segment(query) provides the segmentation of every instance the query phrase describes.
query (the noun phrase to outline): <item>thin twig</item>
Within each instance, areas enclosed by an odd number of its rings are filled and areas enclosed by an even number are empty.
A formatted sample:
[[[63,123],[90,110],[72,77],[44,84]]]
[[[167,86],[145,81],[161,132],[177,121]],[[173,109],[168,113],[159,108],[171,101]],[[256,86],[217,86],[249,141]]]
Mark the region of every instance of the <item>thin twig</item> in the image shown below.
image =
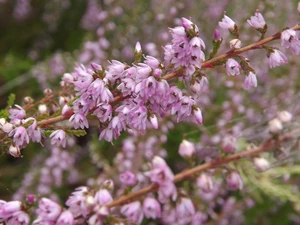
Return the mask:
[[[174,178],[174,183],[184,180],[193,178],[195,174],[210,169],[215,168],[233,161],[236,161],[245,158],[251,157],[259,154],[260,153],[278,145],[278,144],[287,140],[291,138],[295,135],[300,133],[300,129],[296,129],[296,130],[281,136],[276,139],[272,138],[269,139],[259,146],[253,149],[249,150],[245,150],[223,158],[221,157],[204,164],[195,167],[181,172],[177,174]],[[110,208],[124,204],[125,204],[139,197],[143,196],[148,193],[154,192],[160,187],[156,184],[152,184],[148,186],[137,191],[124,196],[122,196],[117,199],[106,205],[106,207]]]

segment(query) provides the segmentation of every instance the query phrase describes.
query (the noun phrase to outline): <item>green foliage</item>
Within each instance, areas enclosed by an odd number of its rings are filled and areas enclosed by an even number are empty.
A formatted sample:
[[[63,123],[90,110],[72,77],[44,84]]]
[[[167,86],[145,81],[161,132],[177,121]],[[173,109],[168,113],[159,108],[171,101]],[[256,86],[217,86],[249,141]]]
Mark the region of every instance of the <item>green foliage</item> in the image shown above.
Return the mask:
[[[16,96],[15,94],[11,93],[8,98],[7,104],[8,108],[9,106],[13,106],[14,102],[15,102]]]
[[[77,137],[85,136],[87,134],[85,130],[68,130],[65,132],[71,135],[73,135]]]

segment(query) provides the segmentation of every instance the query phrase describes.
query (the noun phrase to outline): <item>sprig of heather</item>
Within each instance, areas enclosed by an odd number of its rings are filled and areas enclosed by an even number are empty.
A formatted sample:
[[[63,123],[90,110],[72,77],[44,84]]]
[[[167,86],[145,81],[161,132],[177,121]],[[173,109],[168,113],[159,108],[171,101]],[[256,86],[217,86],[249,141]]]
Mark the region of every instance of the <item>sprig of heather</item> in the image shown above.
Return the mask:
[[[37,207],[36,214],[33,224],[102,224],[108,222],[121,222],[125,217],[127,221],[132,223],[141,224],[143,218],[161,219],[166,224],[172,224],[176,221],[181,221],[182,224],[188,224],[200,219],[205,221],[204,213],[199,211],[190,197],[183,191],[175,186],[175,183],[192,178],[196,175],[200,174],[197,180],[197,186],[199,189],[201,198],[205,201],[209,201],[209,196],[217,196],[220,188],[220,186],[213,178],[210,174],[211,169],[217,170],[230,162],[234,162],[243,159],[252,160],[258,171],[264,171],[270,168],[269,162],[259,155],[270,150],[279,144],[299,138],[300,131],[299,128],[287,132],[282,128],[291,122],[292,116],[287,112],[280,112],[277,117],[270,121],[268,129],[270,133],[270,138],[258,146],[248,150],[240,151],[235,154],[231,147],[230,153],[224,157],[220,157],[205,163],[183,171],[174,175],[165,160],[158,156],[153,157],[149,170],[144,173],[149,179],[152,184],[133,192],[122,195],[114,199],[112,191],[115,185],[111,180],[104,181],[97,189],[93,189],[83,186],[78,188],[71,194],[66,202],[68,208],[64,208],[54,201],[43,197],[39,199],[32,195],[28,195],[26,202],[14,201],[9,202],[1,201],[0,206],[0,221],[9,223],[13,221],[19,224],[29,224],[29,216],[32,212],[31,207]],[[227,185],[228,190],[234,191],[243,189],[243,180],[238,170],[228,169],[224,181]],[[194,147],[192,143],[184,140],[178,151],[185,157],[191,154],[186,154],[194,151]],[[229,198],[222,206],[224,211],[234,203],[234,200]],[[148,194],[158,190],[158,198]],[[226,147],[228,149],[228,141]]]
[[[113,59],[107,69],[97,64],[92,64],[90,69],[82,65],[77,65],[72,74],[65,74],[61,84],[65,89],[73,86],[75,93],[75,98],[70,97],[71,103],[62,103],[62,115],[38,121],[30,115],[26,118],[25,110],[19,106],[10,110],[10,121],[2,121],[1,129],[11,138],[4,138],[13,156],[21,156],[19,149],[24,148],[30,141],[41,142],[44,135],[44,127],[57,122],[69,119],[75,129],[89,128],[88,117],[93,116],[98,118],[100,130],[99,139],[104,139],[110,142],[119,137],[122,131],[136,130],[143,133],[150,124],[156,129],[158,128],[157,118],[172,114],[177,116],[177,122],[189,119],[198,124],[202,124],[202,113],[194,98],[185,91],[166,81],[176,77],[182,77],[186,84],[190,82],[193,92],[196,92],[208,83],[202,69],[226,63],[228,74],[238,74],[242,72],[245,74],[245,89],[257,85],[257,79],[255,71],[250,65],[246,58],[239,55],[247,51],[264,47],[268,52],[270,68],[287,62],[286,57],[274,48],[265,45],[269,42],[281,38],[283,47],[290,48],[293,54],[299,54],[299,40],[295,31],[300,29],[299,25],[289,29],[279,32],[272,36],[258,41],[245,47],[241,48],[238,40],[231,41],[232,49],[227,53],[205,61],[202,49],[205,45],[199,36],[199,28],[187,18],[182,18],[182,25],[170,30],[172,35],[172,44],[165,48],[165,59],[163,63],[151,56],[145,56],[143,61],[140,56],[134,64],[128,65]],[[73,134],[67,130],[53,126],[51,138],[53,144],[64,144],[65,133]],[[221,27],[227,29],[237,38],[238,27],[228,16],[224,16],[224,20],[220,23]],[[260,33],[263,22],[261,14],[257,14],[249,20]],[[142,55],[140,48],[136,49],[138,56]],[[239,61],[233,61],[235,56]],[[264,26],[264,32],[268,29]]]

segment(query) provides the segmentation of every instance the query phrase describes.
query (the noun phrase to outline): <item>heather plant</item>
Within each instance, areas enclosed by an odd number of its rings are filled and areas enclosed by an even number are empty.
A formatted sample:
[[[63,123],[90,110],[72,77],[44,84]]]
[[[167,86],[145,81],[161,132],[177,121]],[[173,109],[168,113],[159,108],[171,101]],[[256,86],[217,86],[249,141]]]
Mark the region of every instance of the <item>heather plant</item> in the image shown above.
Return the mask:
[[[81,48],[70,52],[56,52],[33,65],[29,73],[36,77],[44,97],[24,96],[23,102],[18,100],[19,93],[9,95],[6,106],[0,111],[0,148],[7,160],[29,161],[28,168],[22,174],[23,180],[15,181],[17,188],[11,193],[1,193],[4,199],[0,201],[0,222],[7,224],[248,224],[258,223],[273,224],[278,221],[282,224],[299,223],[299,160],[298,93],[299,83],[297,59],[300,52],[298,14],[296,2],[285,4],[290,14],[284,25],[271,23],[272,11],[266,12],[273,4],[266,2],[263,10],[246,11],[247,18],[225,12],[226,2],[209,11],[216,26],[202,27],[201,21],[195,21],[196,17],[178,17],[177,12],[193,8],[195,2],[175,3],[169,10],[169,16],[163,11],[167,4],[150,1],[151,10],[141,16],[142,27],[130,23],[126,15],[132,15],[146,5],[139,3],[133,11],[122,1],[103,1],[89,0],[86,5],[85,11],[79,21],[81,27],[94,37],[84,42]],[[49,33],[59,29],[59,22],[65,11],[72,8],[73,1],[54,1],[55,5],[47,4],[43,16]],[[34,16],[35,9],[29,0],[15,2],[13,17],[19,22]],[[28,51],[29,56],[38,58],[42,51],[34,47]],[[155,22],[147,27],[148,18],[153,17]],[[145,39],[137,40],[139,31],[145,35]],[[278,72],[270,73],[274,67],[279,67]],[[119,29],[128,31],[128,35],[123,34]],[[152,30],[154,39],[148,39]],[[210,33],[205,35],[206,28]]]

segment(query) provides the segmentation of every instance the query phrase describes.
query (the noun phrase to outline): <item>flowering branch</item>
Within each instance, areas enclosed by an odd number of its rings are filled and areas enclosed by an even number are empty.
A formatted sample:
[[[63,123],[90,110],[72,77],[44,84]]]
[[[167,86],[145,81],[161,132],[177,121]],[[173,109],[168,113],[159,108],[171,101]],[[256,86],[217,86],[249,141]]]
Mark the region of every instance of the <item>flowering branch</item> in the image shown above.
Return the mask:
[[[278,145],[279,144],[290,139],[295,136],[300,134],[300,129],[296,129],[291,132],[281,136],[277,138],[270,138],[262,144],[255,148],[250,150],[245,150],[223,158],[218,158],[209,162],[195,167],[181,172],[174,176],[174,182],[179,182],[183,180],[193,178],[193,175],[206,170],[219,167],[222,165],[248,157],[252,157],[258,155],[258,154]],[[148,186],[137,191],[121,197],[105,205],[110,208],[127,203],[139,197],[143,196],[148,193],[158,190],[159,186],[155,183]]]
[[[262,40],[260,40],[256,42],[239,49],[235,49],[230,51],[226,53],[211,59],[203,62],[202,67],[204,68],[210,65],[216,64],[217,63],[228,58],[245,52],[251,50],[256,49],[260,47],[265,44],[280,38],[281,34],[281,32],[279,32],[275,34]],[[70,118],[70,116],[58,116],[56,117],[42,120],[38,122],[39,127],[40,126],[44,126],[52,124],[66,120]],[[182,71],[180,74],[180,71],[176,71],[168,74],[162,77],[162,78],[166,80],[170,80],[174,78],[182,75]],[[125,98],[121,95],[117,95],[112,102],[113,103],[123,100]],[[300,30],[300,26],[299,24],[295,26],[290,29],[296,30]],[[4,132],[0,131],[0,134],[4,134]]]

